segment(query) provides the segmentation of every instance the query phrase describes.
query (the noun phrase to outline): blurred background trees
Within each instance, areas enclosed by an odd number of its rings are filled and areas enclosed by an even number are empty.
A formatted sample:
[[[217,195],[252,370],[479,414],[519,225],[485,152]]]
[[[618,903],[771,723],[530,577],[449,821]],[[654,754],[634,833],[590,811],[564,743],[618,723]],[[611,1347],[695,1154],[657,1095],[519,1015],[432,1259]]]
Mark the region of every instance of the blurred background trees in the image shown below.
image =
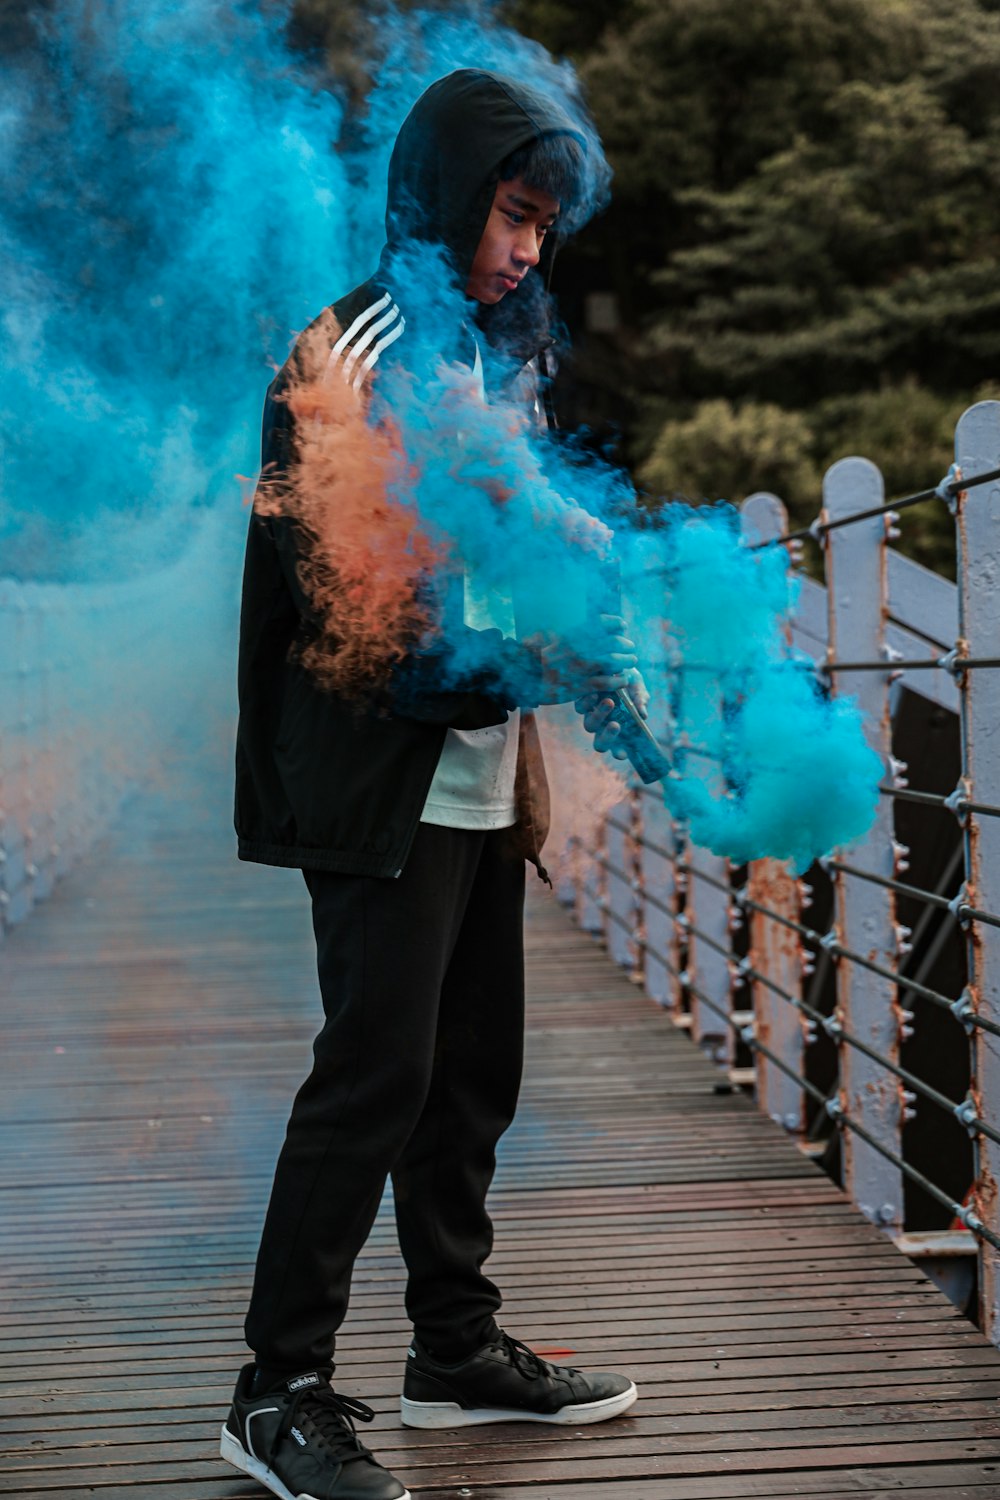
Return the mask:
[[[566,420],[591,427],[595,444],[612,447],[650,494],[738,500],[760,485],[780,491],[799,522],[815,516],[821,472],[841,455],[861,451],[881,465],[891,495],[922,487],[948,467],[954,419],[976,397],[1000,394],[1000,0],[814,0],[792,7],[784,0],[495,0],[497,17],[575,63],[616,173],[612,206],[560,257],[556,289],[576,350],[559,375]],[[367,86],[378,57],[378,0],[294,0],[289,35],[302,58],[346,101],[349,121],[363,117]],[[907,515],[903,546],[924,560],[947,567],[948,519],[924,507]],[[15,43],[22,6],[0,0],[4,33]],[[462,0],[423,0],[423,8],[462,9]]]
[[[583,338],[578,405],[596,423],[610,412],[620,425],[624,453],[649,489],[736,500],[762,483],[782,493],[800,522],[816,514],[818,477],[830,463],[853,451],[880,463],[891,495],[923,487],[949,464],[954,419],[971,400],[1000,393],[1000,5],[994,0],[818,0],[795,8],[777,0],[630,0],[624,5],[591,4],[581,25],[578,8],[557,0],[513,0],[508,13],[520,28],[576,61],[615,170],[615,202],[566,259]],[[923,507],[906,524],[904,547],[941,567],[951,523]],[[598,291],[603,333],[586,315]]]

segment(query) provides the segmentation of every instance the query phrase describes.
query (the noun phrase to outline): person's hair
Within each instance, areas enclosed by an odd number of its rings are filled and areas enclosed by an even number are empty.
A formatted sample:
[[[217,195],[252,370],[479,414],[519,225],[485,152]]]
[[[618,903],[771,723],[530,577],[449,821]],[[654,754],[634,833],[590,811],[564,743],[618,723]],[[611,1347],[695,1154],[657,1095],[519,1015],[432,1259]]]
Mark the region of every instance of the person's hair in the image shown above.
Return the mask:
[[[520,178],[526,185],[559,200],[566,218],[584,196],[585,172],[584,150],[576,137],[566,133],[554,133],[538,137],[510,154],[502,163],[499,170],[499,180],[505,182]]]

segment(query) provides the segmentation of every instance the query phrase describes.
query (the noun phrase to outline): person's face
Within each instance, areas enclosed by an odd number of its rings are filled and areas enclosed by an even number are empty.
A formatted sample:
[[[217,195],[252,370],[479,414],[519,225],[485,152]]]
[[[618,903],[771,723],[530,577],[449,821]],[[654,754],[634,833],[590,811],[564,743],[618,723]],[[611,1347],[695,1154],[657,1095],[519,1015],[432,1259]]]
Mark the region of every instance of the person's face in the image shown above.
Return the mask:
[[[497,304],[508,292],[514,291],[527,272],[538,263],[545,236],[555,223],[560,207],[559,200],[525,184],[520,178],[498,183],[489,216],[473,261],[466,287],[466,295],[484,304]]]

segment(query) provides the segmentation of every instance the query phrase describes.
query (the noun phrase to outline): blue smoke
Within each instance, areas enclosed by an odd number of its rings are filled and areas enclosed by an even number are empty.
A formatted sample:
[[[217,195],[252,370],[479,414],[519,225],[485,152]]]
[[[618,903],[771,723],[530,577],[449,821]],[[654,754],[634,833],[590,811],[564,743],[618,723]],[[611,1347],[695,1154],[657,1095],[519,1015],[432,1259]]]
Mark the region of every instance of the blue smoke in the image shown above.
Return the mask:
[[[103,0],[58,0],[50,16],[39,20],[39,46],[0,68],[3,156],[0,166],[0,247],[4,258],[3,327],[6,356],[0,381],[3,572],[36,577],[112,577],[150,567],[183,549],[200,509],[233,497],[233,474],[256,469],[261,393],[298,332],[327,303],[372,273],[382,244],[386,166],[397,128],[424,87],[456,66],[510,67],[543,88],[558,87],[574,113],[575,83],[570,65],[554,63],[540,46],[490,22],[488,13],[385,15],[377,76],[358,147],[337,153],[344,118],[339,103],[286,47],[282,7],[261,12],[216,0],[152,0],[140,7]]]
[[[220,533],[219,589],[233,595],[245,523],[234,476],[256,470],[260,398],[295,335],[322,307],[373,272],[382,243],[386,164],[398,126],[427,84],[460,65],[493,68],[555,95],[589,133],[572,68],[492,21],[489,7],[385,17],[374,87],[358,144],[338,152],[343,120],[339,103],[284,46],[283,14],[210,0],[149,0],[141,7],[105,0],[58,0],[35,49],[3,67],[0,247],[4,253],[2,416],[2,573],[62,580],[113,579],[176,561],[200,532]],[[526,427],[511,405],[482,406],[428,345],[418,381],[385,387],[419,480],[413,502],[429,530],[447,539],[453,558],[498,593],[515,577],[530,629],[563,629],[582,616],[596,587],[602,526],[614,530],[632,617],[669,620],[668,637],[647,629],[644,668],[654,689],[672,700],[680,729],[718,758],[720,773],[681,755],[665,794],[697,840],[728,854],[786,854],[798,863],[860,832],[870,816],[878,771],[850,704],[828,704],[780,648],[788,584],[767,557],[741,549],[725,511],[636,530],[627,519],[633,496],[626,475]],[[442,274],[409,281],[417,324],[462,316],[462,295]],[[458,388],[460,443],[442,450],[439,415]],[[204,606],[204,570],[173,601],[189,617]],[[670,668],[673,651],[724,670],[719,679]],[[607,191],[597,154],[588,208]],[[793,813],[789,791],[809,788]]]
[[[478,592],[510,599],[516,635],[578,632],[596,612],[609,550],[622,567],[625,610],[642,645],[642,669],[654,693],[672,709],[673,729],[667,740],[674,768],[663,788],[668,808],[688,825],[694,842],[741,862],[766,855],[790,859],[798,870],[835,845],[863,835],[874,817],[881,761],[866,743],[861,718],[851,699],[828,700],[817,684],[811,662],[793,659],[785,644],[795,587],[784,548],[754,549],[745,545],[734,508],[666,505],[655,519],[639,509],[626,474],[526,420],[520,402],[495,396],[486,404],[463,368],[440,359],[440,335],[468,310],[442,259],[429,275],[426,246],[421,248],[422,277],[403,274],[418,331],[408,351],[407,368],[386,372],[372,412],[376,419],[391,411],[405,446],[406,484],[397,502],[415,506],[426,530],[448,547],[452,569],[476,580]],[[482,660],[478,639],[444,625],[430,645],[439,649],[443,637],[456,683]],[[498,645],[493,665],[502,671],[506,662]],[[487,388],[493,356],[486,350]]]
[[[342,126],[338,103],[295,71],[275,22],[215,0],[153,0],[145,6],[61,0],[43,26],[38,49],[5,66],[0,229],[5,265],[3,328],[7,352],[0,390],[4,507],[0,530],[6,570],[24,576],[107,578],[157,565],[182,552],[200,510],[236,494],[233,475],[255,468],[261,392],[293,335],[349,276],[342,219],[349,196],[343,166],[330,148]]]
[[[864,835],[875,816],[882,761],[866,742],[861,715],[851,698],[830,699],[822,692],[810,661],[795,658],[786,645],[787,624],[795,603],[796,585],[784,548],[755,549],[744,544],[736,511],[728,505],[698,508],[667,506],[656,531],[636,538],[632,576],[633,608],[637,620],[663,621],[663,630],[645,628],[653,689],[671,706],[674,771],[664,789],[670,811],[687,823],[694,842],[740,862],[766,855],[789,860],[801,872],[820,854]]]

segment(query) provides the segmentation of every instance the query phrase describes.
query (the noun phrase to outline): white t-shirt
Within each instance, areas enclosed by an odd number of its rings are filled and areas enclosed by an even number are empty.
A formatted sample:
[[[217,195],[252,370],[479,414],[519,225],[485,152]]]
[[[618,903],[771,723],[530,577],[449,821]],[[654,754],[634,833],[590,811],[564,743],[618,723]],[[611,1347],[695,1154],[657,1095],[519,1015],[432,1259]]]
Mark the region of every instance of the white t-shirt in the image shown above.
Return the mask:
[[[512,826],[516,820],[514,792],[518,745],[519,711],[515,709],[504,723],[473,730],[449,729],[421,816],[422,822],[456,828],[486,830]]]
[[[512,826],[516,820],[514,795],[519,729],[519,710],[511,711],[506,722],[474,730],[448,729],[420,821],[454,828],[488,830]],[[516,635],[510,591],[480,588],[474,575],[467,570],[464,581],[464,624],[473,629],[499,628],[506,637]],[[474,370],[482,388],[482,360],[477,343]]]

